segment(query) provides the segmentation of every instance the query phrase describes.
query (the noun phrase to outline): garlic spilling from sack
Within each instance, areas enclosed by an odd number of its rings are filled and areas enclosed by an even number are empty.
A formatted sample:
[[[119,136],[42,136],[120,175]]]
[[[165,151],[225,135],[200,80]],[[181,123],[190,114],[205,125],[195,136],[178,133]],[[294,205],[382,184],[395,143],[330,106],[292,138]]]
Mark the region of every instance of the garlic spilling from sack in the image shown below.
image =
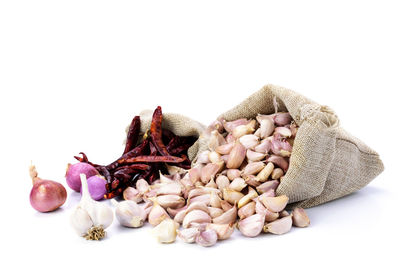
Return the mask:
[[[80,202],[71,216],[71,224],[75,230],[79,235],[84,237],[89,240],[97,240],[102,239],[105,235],[105,229],[110,226],[113,220],[113,214],[112,209],[105,204],[99,202],[92,199],[88,190],[88,186],[85,174],[80,174],[81,181],[82,185],[82,196]]]
[[[115,214],[117,219],[120,223],[123,226],[136,228],[142,226],[147,217],[147,214],[143,207],[140,206],[135,202],[131,200],[126,200],[121,202],[117,202],[115,199],[111,199],[112,204],[116,207]]]
[[[175,241],[177,233],[177,229],[179,228],[179,224],[173,220],[171,219],[165,219],[155,227],[152,230],[153,235],[157,238],[158,242],[163,243],[172,243]]]

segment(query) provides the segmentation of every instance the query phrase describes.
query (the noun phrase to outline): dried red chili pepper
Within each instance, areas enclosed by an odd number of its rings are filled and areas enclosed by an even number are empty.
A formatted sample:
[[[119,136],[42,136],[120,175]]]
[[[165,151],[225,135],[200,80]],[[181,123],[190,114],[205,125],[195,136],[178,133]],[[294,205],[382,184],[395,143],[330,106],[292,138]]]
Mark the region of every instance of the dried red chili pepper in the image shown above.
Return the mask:
[[[82,157],[76,156],[74,156],[74,158],[81,162],[87,163],[91,165],[96,168],[99,167],[103,166],[101,165],[95,164],[89,161],[88,158],[85,153],[81,152],[78,154],[82,155]]]
[[[158,151],[154,144],[151,142],[149,142],[150,152],[150,156],[156,156],[158,153]]]
[[[105,200],[106,199],[110,199],[120,195],[121,194],[123,190],[122,188],[118,188],[117,190],[110,192],[104,195]]]
[[[115,172],[122,170],[128,170],[126,169],[134,171],[143,170],[141,171],[146,170],[147,170],[151,167],[150,166],[146,164],[138,163],[139,164],[134,164],[122,166],[115,169]]]
[[[176,136],[172,131],[168,130],[169,129],[162,128],[162,139],[165,145],[166,144],[172,139]]]
[[[141,121],[140,120],[140,116],[135,116],[132,121],[129,128],[127,135],[126,143],[123,155],[132,150],[136,144],[138,140],[140,131],[140,125]]]
[[[142,155],[147,147],[149,140],[147,139],[145,139],[142,143],[130,151],[126,153],[118,159],[105,167],[109,170],[114,170],[115,168],[119,167],[122,162],[124,162],[123,160],[133,157],[137,156]]]
[[[145,162],[154,162],[173,163],[179,163],[184,161],[186,159],[174,156],[138,156],[136,157],[130,158],[122,161],[122,163],[126,162],[126,163]]]
[[[162,140],[162,110],[160,106],[158,106],[154,112],[153,115],[150,130],[150,135],[155,146],[161,155],[166,156],[170,155],[167,149]]]
[[[171,154],[176,155],[178,155],[185,151],[193,145],[191,144],[185,144],[181,145],[170,150],[169,150]]]

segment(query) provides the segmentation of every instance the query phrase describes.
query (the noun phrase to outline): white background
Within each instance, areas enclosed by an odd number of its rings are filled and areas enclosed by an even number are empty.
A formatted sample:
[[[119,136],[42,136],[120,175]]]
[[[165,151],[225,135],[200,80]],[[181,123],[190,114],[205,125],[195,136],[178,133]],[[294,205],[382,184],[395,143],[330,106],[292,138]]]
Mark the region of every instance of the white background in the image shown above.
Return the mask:
[[[216,265],[221,266],[342,266],[398,265],[399,218],[399,111],[399,35],[400,15],[396,1],[226,1],[14,1],[0,1],[0,50],[1,186],[0,261],[2,266],[74,266],[78,264],[94,266],[147,266],[151,265],[192,266]],[[64,183],[65,164],[74,161],[72,156],[84,150],[93,162],[107,163],[119,156],[123,148],[124,129],[134,115],[145,109],[153,109],[160,104],[165,112],[182,113],[206,124],[267,83],[278,84],[294,90],[334,109],[340,117],[342,126],[380,153],[386,168],[385,172],[361,191],[339,200],[307,210],[313,224],[307,229],[295,229],[283,236],[264,235],[253,239],[244,238],[237,232],[232,239],[207,248],[177,242],[171,245],[158,245],[149,232],[151,228],[123,229],[116,222],[110,227],[107,239],[101,242],[89,242],[77,236],[69,225],[69,214],[80,197],[70,191],[66,204],[56,212],[42,215],[31,208],[28,198],[31,185],[27,170],[30,160],[34,161],[41,177]]]

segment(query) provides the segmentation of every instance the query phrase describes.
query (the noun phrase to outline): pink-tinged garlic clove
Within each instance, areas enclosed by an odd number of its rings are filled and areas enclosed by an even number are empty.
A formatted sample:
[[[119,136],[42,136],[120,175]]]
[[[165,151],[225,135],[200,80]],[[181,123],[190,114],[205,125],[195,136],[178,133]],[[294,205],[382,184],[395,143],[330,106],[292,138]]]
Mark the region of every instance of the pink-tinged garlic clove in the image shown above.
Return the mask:
[[[180,210],[174,217],[174,221],[175,221],[180,224],[182,223],[186,215],[186,209],[182,210]]]
[[[205,164],[210,163],[208,155],[211,152],[208,150],[204,150],[206,151],[201,152],[197,157],[196,163],[203,164]]]
[[[254,175],[242,175],[242,176],[245,180],[245,182],[249,185],[253,187],[257,187],[261,185],[261,183],[260,182],[256,180],[256,176]]]
[[[213,177],[217,174],[220,168],[220,165],[213,163],[208,163],[202,168],[201,173],[201,181],[203,184],[207,184],[211,179]]]
[[[239,207],[238,214],[239,218],[242,219],[246,218],[254,214],[255,214],[256,210],[255,211],[256,202],[252,201],[253,202],[248,203],[240,208]]]
[[[208,210],[211,217],[213,219],[223,214],[224,212],[225,211],[221,209],[223,208],[220,208],[208,207]]]
[[[206,131],[210,133],[214,130],[216,130],[220,133],[223,133],[224,129],[223,125],[221,120],[218,119],[214,121],[207,127]]]
[[[235,190],[229,188],[225,188],[223,191],[223,196],[224,200],[228,201],[229,203],[233,205],[239,201],[243,196],[244,198],[244,194]]]
[[[256,162],[260,161],[265,158],[266,154],[262,153],[256,152],[250,149],[248,149],[246,153],[247,160],[250,162]]]
[[[237,216],[237,208],[235,204],[232,208],[226,211],[221,215],[213,219],[212,222],[216,224],[231,224],[235,223]]]
[[[265,182],[260,185],[256,187],[256,190],[261,194],[262,194],[272,189],[275,190],[279,185],[279,181],[275,180],[271,181],[269,181]]]
[[[148,220],[151,225],[155,226],[165,219],[170,218],[168,214],[165,209],[160,206],[157,202],[155,202],[148,216]]]
[[[266,209],[265,214],[265,222],[272,222],[278,219],[279,217],[279,213],[270,211],[271,210]]]
[[[215,230],[211,229],[207,229],[209,230],[201,231],[200,233],[196,238],[196,243],[202,246],[207,247],[212,246],[217,243],[218,237],[218,236]]]
[[[137,203],[139,203],[143,201],[143,200],[138,190],[133,187],[127,187],[123,192],[123,196],[124,200],[131,200]]]
[[[259,137],[253,134],[249,134],[247,135],[243,135],[243,136],[239,138],[239,142],[247,149],[252,149],[256,147],[259,143]]]
[[[207,213],[209,213],[209,211],[207,205],[201,202],[196,202],[189,204],[186,210],[185,211],[186,214],[194,210],[201,210]]]
[[[150,186],[147,181],[143,179],[139,179],[136,183],[136,188],[139,192],[139,194],[143,195],[147,192],[150,191]]]
[[[270,162],[257,174],[257,175],[255,179],[260,182],[262,183],[266,181],[272,173],[274,169],[274,164]]]
[[[275,168],[272,173],[271,176],[272,179],[275,180],[280,179],[284,174],[283,170],[279,168]]]
[[[309,226],[310,222],[310,220],[306,213],[304,209],[300,208],[295,208],[292,213],[293,222],[294,226],[299,227],[305,227]]]
[[[256,122],[255,120],[251,120],[250,122],[245,125],[240,125],[233,129],[232,134],[234,138],[238,139],[244,135],[249,134],[250,134],[254,133],[256,124]]]
[[[223,175],[219,175],[216,179],[216,181],[215,181],[219,190],[222,191],[222,190],[230,185],[230,181],[227,176]]]
[[[204,186],[208,188],[213,188],[217,189],[218,188],[217,185],[214,180],[214,177],[212,177],[210,181]]]
[[[232,205],[228,202],[229,201],[223,200],[221,202],[221,207],[224,212],[228,211],[229,210],[234,206]]]
[[[288,112],[281,112],[274,114],[273,119],[274,119],[274,123],[279,126],[282,126],[290,124],[292,121],[293,120],[291,116]]]
[[[226,176],[227,176],[229,180],[233,181],[236,177],[237,178],[241,177],[241,171],[237,169],[228,169],[227,172]]]
[[[184,218],[183,222],[182,224],[183,228],[187,228],[191,226],[192,223],[211,223],[211,218],[209,214],[201,210],[193,210],[189,212],[188,212]]]
[[[173,182],[171,183],[165,184],[161,184],[157,191],[157,195],[176,195],[180,196],[182,193],[182,188],[183,186],[178,182]]]
[[[210,204],[211,196],[209,193],[195,197],[191,199],[190,198],[190,203],[193,203],[200,202],[205,204],[208,205]]]
[[[213,193],[210,194],[210,201],[209,206],[217,208],[221,208],[221,198],[217,195],[219,194],[217,194],[213,192]]]
[[[287,160],[284,157],[276,155],[270,155],[272,156],[268,157],[267,162],[271,162],[275,165],[279,166],[284,172],[286,172],[289,166],[289,164]]]
[[[238,208],[240,208],[242,207],[258,196],[257,192],[251,187],[249,187],[248,192],[245,196],[240,199],[237,204],[238,206]]]
[[[286,217],[286,216],[290,216],[289,212],[285,210],[284,210],[280,212],[279,213],[279,218]]]
[[[291,216],[287,216],[269,223],[265,224],[263,228],[264,232],[281,235],[282,234],[284,234],[290,231],[292,226],[292,218]]]
[[[223,125],[225,129],[228,133],[231,133],[237,126],[244,125],[248,124],[250,122],[246,119],[242,118],[243,119],[239,119],[232,121],[230,121],[228,122],[224,120],[223,123]]]
[[[281,212],[286,206],[288,202],[289,198],[285,195],[283,195],[275,197],[264,197],[262,194],[259,198],[259,199],[267,209],[273,212]]]
[[[218,240],[223,240],[227,239],[231,236],[234,231],[234,228],[232,224],[218,224],[210,223],[209,225],[208,223],[206,228],[207,230],[211,229],[214,230],[217,234]]]
[[[228,160],[226,164],[226,167],[229,169],[236,169],[240,167],[244,160],[246,155],[246,149],[240,142],[236,142],[234,145],[234,146],[229,154]]]
[[[176,209],[168,208],[166,209],[168,213],[171,217],[172,218],[174,218],[178,213],[187,209],[187,206],[183,206],[183,207]]]
[[[189,173],[189,178],[190,180],[193,184],[200,180],[201,176],[201,168],[198,167],[190,169],[188,173]]]
[[[209,159],[211,163],[215,163],[216,164],[220,162],[221,161],[222,161],[221,155],[218,153],[214,151],[211,151],[209,154]]]
[[[290,137],[292,133],[290,129],[285,127],[278,127],[276,128],[275,129],[274,135],[275,134],[276,134],[284,138],[288,138]]]
[[[262,162],[250,162],[252,163],[248,163],[244,169],[242,171],[242,175],[252,175],[257,174],[262,170],[263,170],[266,165]]]
[[[215,151],[216,148],[221,145],[225,144],[226,142],[225,138],[216,130],[215,130],[211,132],[209,141],[208,146],[208,147],[211,151]]]
[[[269,139],[265,139],[261,141],[261,143],[254,148],[254,151],[259,153],[266,154],[270,152],[271,148],[271,141]]]
[[[230,133],[225,137],[227,138],[225,138],[227,143],[235,143],[236,140],[235,137],[233,137],[232,133]]]
[[[221,155],[226,155],[230,153],[234,145],[234,143],[228,143],[223,145],[222,145],[216,148],[215,151],[216,152],[220,154]]]
[[[158,196],[156,201],[165,209],[168,208],[174,208],[174,209],[183,207],[185,204],[185,200],[183,197],[176,195],[160,195],[162,196]]]
[[[259,235],[263,229],[264,223],[265,220],[263,215],[261,214],[255,214],[253,215],[248,217],[238,222],[238,227],[241,233],[245,236],[250,237],[254,237]]]
[[[274,123],[271,118],[267,118],[259,120],[260,126],[260,137],[263,139],[268,137],[271,136],[274,131],[275,127]]]
[[[239,192],[243,190],[247,185],[244,179],[242,178],[235,178],[230,184],[228,187],[228,188]]]
[[[184,242],[189,243],[194,243],[197,237],[200,233],[200,230],[197,228],[185,228],[187,229],[177,230],[178,237],[184,241]]]
[[[266,192],[261,194],[260,196],[261,198],[270,197],[276,197],[276,194],[274,189],[271,189]]]

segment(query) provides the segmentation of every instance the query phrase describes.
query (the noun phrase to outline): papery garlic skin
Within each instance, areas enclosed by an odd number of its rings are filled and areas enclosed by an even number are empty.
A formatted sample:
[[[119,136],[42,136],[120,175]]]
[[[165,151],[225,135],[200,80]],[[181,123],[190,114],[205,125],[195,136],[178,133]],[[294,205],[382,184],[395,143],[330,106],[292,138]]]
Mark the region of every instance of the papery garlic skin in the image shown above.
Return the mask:
[[[79,235],[84,236],[88,239],[97,240],[104,237],[104,229],[111,225],[113,218],[113,213],[111,208],[105,204],[99,202],[92,199],[88,190],[88,186],[85,174],[80,174],[81,181],[82,185],[82,195],[81,200],[75,210],[71,216],[71,224],[75,230]],[[99,232],[101,233],[99,238]]]

